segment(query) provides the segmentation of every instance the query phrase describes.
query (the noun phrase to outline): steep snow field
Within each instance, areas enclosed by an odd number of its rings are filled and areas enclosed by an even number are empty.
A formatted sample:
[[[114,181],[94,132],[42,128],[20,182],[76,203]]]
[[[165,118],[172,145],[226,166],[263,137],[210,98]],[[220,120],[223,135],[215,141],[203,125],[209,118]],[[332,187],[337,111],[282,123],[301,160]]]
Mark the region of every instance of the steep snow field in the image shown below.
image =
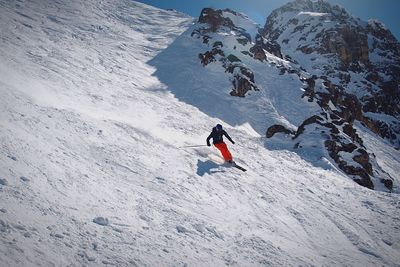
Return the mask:
[[[203,68],[198,61],[196,49],[188,36],[193,19],[182,14],[158,9],[128,0],[106,1],[8,1],[0,0],[0,258],[1,266],[218,266],[307,265],[400,266],[400,195],[372,191],[360,186],[336,171],[316,168],[292,152],[266,149],[263,134],[265,127],[261,119],[284,104],[267,88],[262,88],[259,98],[233,98],[229,96],[229,83],[223,70],[211,67]],[[237,145],[229,145],[238,163],[249,169],[245,173],[224,163],[215,149],[206,147],[186,148],[182,146],[202,144],[215,123],[223,123]],[[190,82],[184,86],[174,83],[175,78],[182,75]],[[192,60],[186,65],[178,65],[175,56]],[[274,77],[265,79],[280,84],[291,81],[278,81]],[[398,166],[387,166],[396,172]]]

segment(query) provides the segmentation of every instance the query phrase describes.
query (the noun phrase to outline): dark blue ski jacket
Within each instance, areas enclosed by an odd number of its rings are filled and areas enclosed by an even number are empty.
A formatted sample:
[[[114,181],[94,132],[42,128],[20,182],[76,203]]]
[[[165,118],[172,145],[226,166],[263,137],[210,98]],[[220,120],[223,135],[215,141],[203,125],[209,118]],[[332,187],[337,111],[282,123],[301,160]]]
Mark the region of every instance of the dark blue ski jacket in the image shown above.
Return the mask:
[[[233,144],[235,143],[227,133],[225,130],[218,131],[215,126],[212,130],[212,131],[208,137],[207,138],[207,145],[210,146],[210,139],[213,138],[213,144],[223,143],[223,137],[224,136]]]

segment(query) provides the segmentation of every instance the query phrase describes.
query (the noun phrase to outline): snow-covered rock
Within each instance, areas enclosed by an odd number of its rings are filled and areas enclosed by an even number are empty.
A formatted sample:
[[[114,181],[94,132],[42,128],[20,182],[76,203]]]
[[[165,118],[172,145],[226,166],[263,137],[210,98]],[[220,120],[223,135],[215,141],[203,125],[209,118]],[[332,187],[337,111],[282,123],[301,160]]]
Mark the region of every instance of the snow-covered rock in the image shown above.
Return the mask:
[[[109,221],[108,218],[102,217],[95,217],[93,220],[93,222],[100,225],[105,226],[109,225]]]

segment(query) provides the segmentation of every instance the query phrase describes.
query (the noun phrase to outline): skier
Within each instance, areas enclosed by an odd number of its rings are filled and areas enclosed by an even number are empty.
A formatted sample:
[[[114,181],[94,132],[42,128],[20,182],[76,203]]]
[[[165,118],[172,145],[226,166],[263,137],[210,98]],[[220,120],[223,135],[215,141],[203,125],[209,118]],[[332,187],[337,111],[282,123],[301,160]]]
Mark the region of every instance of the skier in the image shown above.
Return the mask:
[[[223,140],[223,134],[232,144],[236,144],[235,143],[223,128],[221,124],[218,124],[214,127],[213,127],[212,131],[208,137],[207,138],[207,146],[211,146],[210,143],[210,139],[213,138],[213,143],[216,148],[219,149],[222,155],[225,160],[226,161],[230,163],[234,163],[233,160],[232,156],[226,144]]]

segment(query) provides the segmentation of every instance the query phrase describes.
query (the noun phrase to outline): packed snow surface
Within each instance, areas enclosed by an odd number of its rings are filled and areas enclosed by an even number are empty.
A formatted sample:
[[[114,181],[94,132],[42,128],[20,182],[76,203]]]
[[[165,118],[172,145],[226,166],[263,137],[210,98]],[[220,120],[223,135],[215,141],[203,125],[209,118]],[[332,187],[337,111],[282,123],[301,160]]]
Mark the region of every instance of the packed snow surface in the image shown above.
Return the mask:
[[[259,93],[245,99],[229,97],[229,83],[223,70],[211,67],[204,68],[198,63],[196,41],[189,37],[193,19],[177,12],[162,10],[128,0],[104,1],[54,1],[50,0],[14,1],[0,0],[0,257],[2,266],[224,266],[367,265],[400,266],[400,195],[372,191],[359,186],[338,171],[318,168],[288,150],[268,150],[262,135],[272,116],[293,123],[301,119],[277,97],[278,84],[284,92],[300,89],[296,81],[285,80],[270,69],[269,75],[257,77],[262,87]],[[249,170],[243,172],[224,163],[215,148],[184,146],[203,145],[211,127],[220,122],[237,143],[229,146],[237,162]],[[388,168],[397,172],[397,167],[388,156]],[[191,81],[184,87],[172,81],[176,79]]]

